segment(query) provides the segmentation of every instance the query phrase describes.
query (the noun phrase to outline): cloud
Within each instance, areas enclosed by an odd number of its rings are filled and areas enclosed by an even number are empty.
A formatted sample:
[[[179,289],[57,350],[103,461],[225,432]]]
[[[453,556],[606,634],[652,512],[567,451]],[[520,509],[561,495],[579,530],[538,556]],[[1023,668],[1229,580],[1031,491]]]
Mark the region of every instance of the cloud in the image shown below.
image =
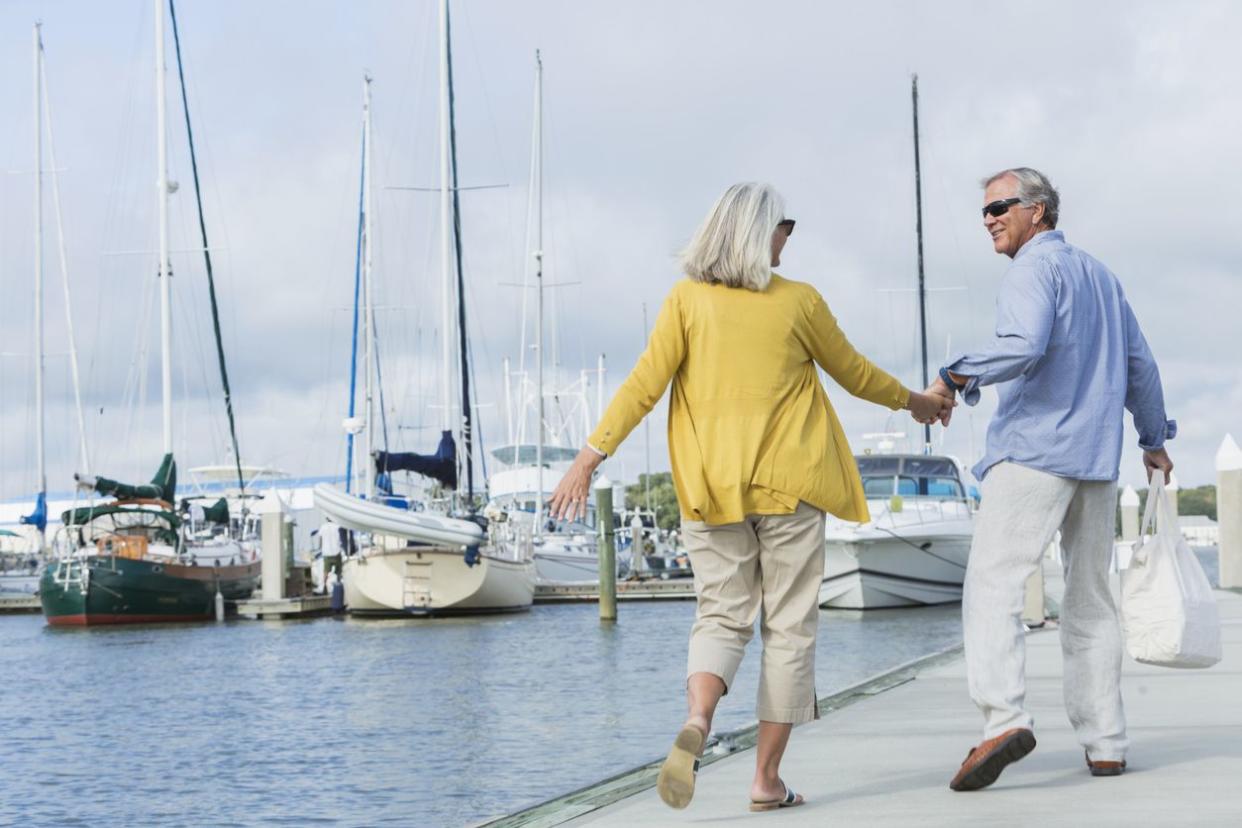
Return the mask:
[[[989,336],[994,288],[1005,264],[989,248],[977,221],[980,175],[1019,162],[1043,167],[1063,190],[1065,232],[1120,275],[1164,370],[1169,408],[1184,430],[1172,448],[1186,484],[1211,480],[1211,455],[1224,429],[1234,429],[1242,383],[1232,354],[1237,325],[1223,309],[1242,306],[1234,136],[1239,128],[1239,69],[1231,55],[1242,13],[1231,4],[1055,3],[1021,9],[967,2],[948,4],[619,4],[456,2],[457,125],[463,183],[509,185],[462,194],[470,321],[487,444],[503,438],[501,359],[518,357],[522,292],[501,283],[520,282],[529,257],[524,238],[534,48],[542,48],[545,66],[547,280],[582,283],[548,291],[560,363],[572,375],[606,352],[611,390],[641,349],[643,304],[652,318],[677,272],[673,257],[723,186],[748,177],[777,183],[799,223],[781,271],[820,288],[856,345],[911,386],[918,381],[914,295],[915,252],[909,74],[919,71],[931,359]],[[437,196],[383,188],[437,182],[434,15],[430,5],[305,3],[294,20],[274,6],[231,1],[180,10],[209,223],[217,264],[225,338],[246,460],[328,473],[343,463],[341,429],[348,378],[363,69],[375,76],[376,293],[386,387],[395,424],[417,428],[435,420],[441,345]],[[45,21],[78,341],[92,422],[98,452],[137,474],[158,456],[157,367],[135,364],[139,348],[155,354],[153,180],[149,5],[139,1],[100,7],[83,2],[13,2],[0,9],[0,77],[29,79],[29,23],[39,14]],[[222,415],[201,262],[186,252],[175,254],[178,423],[190,464],[220,461]],[[0,183],[0,352],[28,353],[32,343],[30,179],[7,175]],[[29,359],[2,357],[0,498],[30,490]],[[52,488],[63,486],[73,468],[71,399],[62,356],[49,377]],[[29,83],[0,86],[0,107],[15,116],[0,134],[0,166],[30,167]],[[198,245],[179,107],[170,126],[174,177],[174,249]],[[49,212],[47,349],[67,350]],[[888,414],[829,389],[850,436],[886,427]],[[983,407],[951,428],[943,446],[967,459],[981,452],[987,410]],[[651,426],[653,466],[667,467],[662,403]],[[618,458],[629,478],[645,463],[639,429]],[[401,439],[435,441],[407,428]]]

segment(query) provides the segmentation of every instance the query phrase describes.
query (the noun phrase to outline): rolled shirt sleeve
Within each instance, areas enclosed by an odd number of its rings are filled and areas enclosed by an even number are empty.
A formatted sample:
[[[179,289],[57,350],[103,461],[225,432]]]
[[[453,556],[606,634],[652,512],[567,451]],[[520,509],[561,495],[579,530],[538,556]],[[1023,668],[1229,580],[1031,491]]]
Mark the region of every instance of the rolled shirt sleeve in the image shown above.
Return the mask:
[[[1045,354],[1055,319],[1057,298],[1057,280],[1054,270],[1040,262],[1030,263],[1014,263],[1006,273],[997,295],[997,323],[995,337],[982,351],[959,354],[945,366],[952,374],[969,378],[961,393],[967,405],[976,405],[981,397],[979,387],[1008,381],[1024,374]]]

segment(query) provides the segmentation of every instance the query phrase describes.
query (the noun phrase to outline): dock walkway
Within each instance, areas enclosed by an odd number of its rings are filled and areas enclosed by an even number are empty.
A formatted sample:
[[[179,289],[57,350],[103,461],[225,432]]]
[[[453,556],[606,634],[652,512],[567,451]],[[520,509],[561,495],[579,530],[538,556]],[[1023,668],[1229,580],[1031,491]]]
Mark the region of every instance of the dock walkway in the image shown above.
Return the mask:
[[[1084,826],[1242,826],[1242,596],[1218,591],[1225,651],[1223,663],[1203,672],[1146,667],[1127,660],[1123,688],[1131,740],[1128,773],[1118,778],[1091,778],[1062,706],[1060,646],[1055,626],[1028,635],[1028,706],[1035,716],[1038,748],[1021,762],[1010,766],[994,786],[976,793],[953,793],[946,785],[980,732],[981,720],[968,695],[960,656],[919,672],[915,678],[796,729],[783,765],[787,781],[808,800],[804,806],[766,814],[749,814],[747,794],[753,770],[754,750],[742,751],[702,768],[694,801],[685,811],[670,810],[650,788],[563,824],[635,828],[683,825],[729,825],[776,820],[782,826]]]

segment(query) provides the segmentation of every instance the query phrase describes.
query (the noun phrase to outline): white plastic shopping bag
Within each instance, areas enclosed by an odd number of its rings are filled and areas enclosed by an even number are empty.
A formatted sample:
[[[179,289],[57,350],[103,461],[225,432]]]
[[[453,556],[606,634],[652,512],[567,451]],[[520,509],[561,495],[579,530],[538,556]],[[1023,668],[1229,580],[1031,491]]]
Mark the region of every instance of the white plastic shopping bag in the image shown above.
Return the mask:
[[[1127,651],[1136,661],[1159,666],[1182,668],[1206,668],[1221,660],[1220,626],[1217,605],[1209,582],[1193,552],[1182,537],[1171,507],[1162,471],[1155,471],[1144,511],[1140,540],[1136,543],[1129,567],[1121,572],[1123,626]]]

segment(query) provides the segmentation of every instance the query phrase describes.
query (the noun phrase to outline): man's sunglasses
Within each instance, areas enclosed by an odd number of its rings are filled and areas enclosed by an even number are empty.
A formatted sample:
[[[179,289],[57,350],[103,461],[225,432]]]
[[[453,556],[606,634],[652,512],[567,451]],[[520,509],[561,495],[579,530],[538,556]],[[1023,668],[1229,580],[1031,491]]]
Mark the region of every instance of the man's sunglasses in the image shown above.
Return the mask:
[[[982,208],[982,214],[985,218],[989,215],[993,217],[999,217],[1007,213],[1010,207],[1020,203],[1021,199],[1016,197],[994,201],[989,203]]]
[[[777,227],[782,227],[786,228],[786,235],[791,236],[796,223],[794,219],[784,219],[777,223]]]

